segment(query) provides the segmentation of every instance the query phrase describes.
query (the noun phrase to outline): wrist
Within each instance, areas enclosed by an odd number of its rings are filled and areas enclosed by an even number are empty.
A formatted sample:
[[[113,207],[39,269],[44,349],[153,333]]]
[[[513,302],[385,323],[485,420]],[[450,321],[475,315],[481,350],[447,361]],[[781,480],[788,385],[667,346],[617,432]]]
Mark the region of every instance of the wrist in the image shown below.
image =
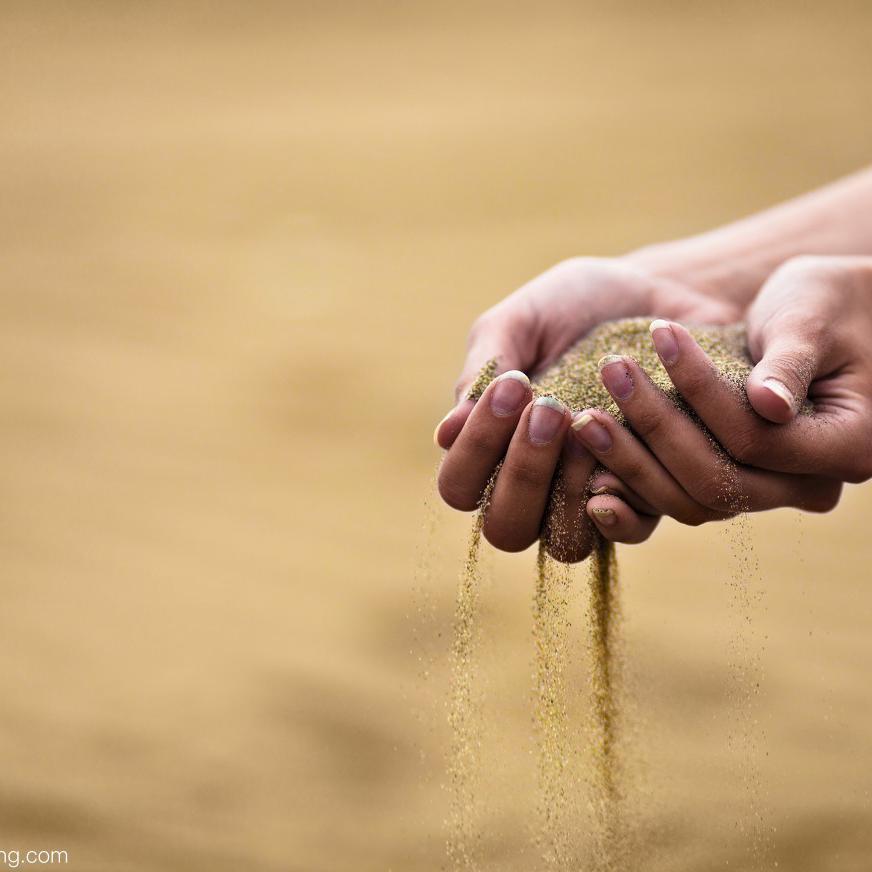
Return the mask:
[[[679,284],[690,290],[732,305],[742,311],[751,303],[768,276],[788,255],[781,256],[776,252],[745,250],[737,246],[728,245],[718,239],[716,231],[705,235],[651,245],[625,255],[627,261],[657,281]]]
[[[769,276],[786,261],[801,255],[825,255],[872,254],[872,229],[868,217],[872,202],[872,170],[867,170],[821,189],[714,230],[696,236],[643,248],[627,255],[627,261],[655,278],[684,283],[700,293],[743,309],[748,306]]]

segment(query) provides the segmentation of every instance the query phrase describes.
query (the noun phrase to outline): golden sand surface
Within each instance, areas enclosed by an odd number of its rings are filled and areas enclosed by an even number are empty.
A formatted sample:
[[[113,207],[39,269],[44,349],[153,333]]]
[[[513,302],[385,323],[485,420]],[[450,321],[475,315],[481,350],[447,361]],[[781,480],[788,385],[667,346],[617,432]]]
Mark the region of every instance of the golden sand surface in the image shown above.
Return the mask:
[[[467,517],[437,510],[427,620],[422,622],[411,587],[436,455],[428,438],[446,408],[472,317],[526,279],[569,254],[606,254],[715,225],[868,163],[872,134],[872,9],[865,3],[684,5],[680,4],[328,3],[4,4],[0,13],[0,310],[0,579],[5,607],[0,665],[0,848],[66,848],[71,869],[104,872],[410,872],[440,869],[445,852],[448,638]],[[750,521],[765,596],[752,619],[765,681],[758,696],[761,802],[779,868],[799,872],[866,872],[872,852],[872,588],[869,584],[871,488],[850,487],[837,511],[822,518],[778,511]],[[688,529],[666,522],[645,546],[620,549],[627,679],[633,687],[648,794],[637,816],[645,872],[754,869],[741,826],[748,796],[731,744],[729,544],[719,528]],[[483,716],[495,733],[483,751],[483,868],[506,871],[535,869],[535,752],[530,712],[532,553],[491,557],[494,581],[481,590]]]
[[[600,364],[607,355],[627,356],[636,361],[653,382],[674,404],[687,413],[693,414],[673,384],[654,348],[649,328],[651,316],[611,320],[597,326],[572,346],[548,369],[532,380],[533,396],[552,396],[561,402],[573,415],[586,408],[600,408],[623,421],[622,413],[603,385],[600,375]],[[744,392],[745,381],[752,368],[744,324],[738,323],[724,326],[700,325],[686,325],[725,382],[747,402]],[[496,360],[490,360],[483,368],[467,393],[468,398],[478,399],[493,379],[497,368]],[[811,412],[810,403],[805,403],[805,411]]]

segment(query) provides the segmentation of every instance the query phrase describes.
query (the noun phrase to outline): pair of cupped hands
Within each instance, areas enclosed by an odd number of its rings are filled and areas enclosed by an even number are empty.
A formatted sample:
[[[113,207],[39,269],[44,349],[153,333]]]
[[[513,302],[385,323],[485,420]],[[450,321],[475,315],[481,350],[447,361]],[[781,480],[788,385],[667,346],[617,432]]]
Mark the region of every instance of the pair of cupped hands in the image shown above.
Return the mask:
[[[453,509],[475,510],[495,469],[500,466],[484,518],[483,534],[498,550],[521,551],[541,537],[552,554],[563,561],[580,561],[591,551],[597,532],[614,542],[637,543],[648,538],[664,514],[690,526],[727,518],[737,513],[789,506],[819,513],[836,506],[844,483],[872,478],[872,257],[807,257],[787,261],[773,272],[747,304],[662,277],[629,259],[578,258],[562,262],[519,289],[479,317],[470,332],[467,358],[456,388],[456,405],[436,428],[434,439],[446,452],[437,478],[441,496]],[[660,391],[631,357],[612,355],[601,361],[601,380],[629,425],[628,429],[603,410],[592,408],[572,413],[550,397],[534,401],[529,379],[547,368],[591,329],[605,321],[642,315],[651,317],[651,340],[671,380],[718,444]],[[742,395],[722,377],[683,324],[726,324],[745,321],[749,350],[755,364]],[[483,365],[496,359],[498,375],[476,402],[466,396]],[[559,469],[561,499],[549,503],[552,484]],[[806,400],[813,405],[813,415],[797,414]]]

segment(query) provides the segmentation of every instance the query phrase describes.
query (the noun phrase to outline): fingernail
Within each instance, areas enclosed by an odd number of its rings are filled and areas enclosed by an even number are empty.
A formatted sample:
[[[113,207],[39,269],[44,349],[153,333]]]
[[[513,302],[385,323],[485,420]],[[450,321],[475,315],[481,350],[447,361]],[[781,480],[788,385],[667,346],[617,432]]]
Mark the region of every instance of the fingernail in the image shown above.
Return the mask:
[[[540,445],[547,444],[552,441],[560,429],[563,419],[565,410],[563,405],[551,396],[544,396],[537,399],[533,405],[530,415],[528,429],[528,434],[531,442]]]
[[[628,367],[621,356],[610,354],[600,359],[598,365],[603,383],[611,395],[617,400],[625,400],[632,394],[634,386]]]
[[[594,451],[601,453],[607,452],[612,447],[612,439],[607,429],[603,426],[589,413],[581,413],[572,421],[571,428],[578,438]]]
[[[611,526],[615,524],[617,520],[617,517],[613,509],[606,508],[593,508],[592,513],[595,517],[596,522],[604,526]]]
[[[608,486],[602,486],[595,489],[591,490],[591,495],[595,496],[600,495],[609,494],[610,492]]]
[[[792,393],[783,382],[773,377],[768,377],[763,380],[762,384],[784,401],[791,410],[795,407],[795,399]]]
[[[490,396],[490,406],[493,413],[499,417],[504,417],[518,412],[526,402],[529,394],[530,384],[528,377],[522,372],[515,370],[510,370],[500,375],[496,380]]]
[[[664,365],[669,366],[677,362],[679,350],[675,335],[669,322],[661,319],[654,319],[649,327],[655,349]]]

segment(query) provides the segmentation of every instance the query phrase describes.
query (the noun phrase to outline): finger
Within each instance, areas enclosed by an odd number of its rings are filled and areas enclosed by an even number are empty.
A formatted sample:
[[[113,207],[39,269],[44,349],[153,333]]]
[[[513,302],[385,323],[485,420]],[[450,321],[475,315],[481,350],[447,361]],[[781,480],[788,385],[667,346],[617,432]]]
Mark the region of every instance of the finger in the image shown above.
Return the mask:
[[[503,458],[524,408],[530,400],[532,393],[529,381],[523,373],[510,370],[490,384],[472,411],[454,443],[444,456],[438,477],[438,489],[444,501],[451,507],[470,512],[476,508],[486,485],[498,463]]]
[[[608,470],[604,469],[594,475],[591,480],[589,490],[591,496],[607,494],[616,496],[629,504],[634,510],[643,514],[655,515],[660,513],[653,506],[637,494],[618,477]]]
[[[588,502],[586,510],[588,516],[602,535],[610,541],[631,544],[641,543],[650,537],[660,520],[659,516],[640,515],[620,499],[610,495],[593,496]]]
[[[776,270],[761,289],[748,313],[748,339],[754,358],[758,361],[746,382],[747,395],[753,409],[765,419],[782,424],[794,418],[805,400],[811,383],[815,378],[833,371],[843,345],[836,340],[836,324],[845,313],[834,309],[833,289],[841,285],[842,275],[832,267],[839,259],[797,259]]]
[[[557,463],[562,448],[563,438],[569,423],[569,414],[565,407],[552,397],[539,397],[524,410],[507,451],[496,481],[484,521],[483,533],[486,539],[498,549],[506,551],[520,551],[530,546],[539,537]]]
[[[779,424],[784,424],[793,420],[806,398],[809,387],[818,369],[817,351],[813,345],[799,344],[794,336],[784,334],[776,337],[766,344],[764,356],[748,376],[745,387],[748,399],[755,412],[767,420]]]
[[[588,448],[602,465],[606,467],[648,504],[651,515],[666,514],[685,524],[697,525],[717,517],[710,510],[700,505],[670,473],[652,452],[626,428],[605,412],[590,408],[574,416],[571,427],[572,435]]]
[[[439,447],[446,449],[450,448],[470,414],[477,398],[469,395],[471,389],[481,374],[488,371],[490,376],[494,377],[507,371],[525,369],[531,362],[524,353],[519,338],[522,333],[517,327],[516,320],[509,315],[488,313],[476,322],[470,334],[466,356],[461,373],[455,384],[455,405],[437,426],[434,432],[434,443]]]
[[[735,514],[744,511],[759,511],[784,506],[815,510],[822,500],[827,500],[831,489],[830,481],[821,478],[761,471],[734,463],[689,416],[677,408],[651,380],[635,361],[628,357],[610,356],[602,360],[601,376],[604,385],[620,408],[631,428],[695,502],[715,512]]]
[[[568,563],[578,562],[586,558],[592,549],[594,538],[594,528],[585,511],[591,477],[597,464],[595,458],[576,440],[564,436],[560,459],[549,502],[547,506],[542,538],[550,555],[561,562]]]
[[[475,404],[475,399],[462,399],[455,407],[450,410],[434,429],[433,440],[435,446],[446,450],[451,447],[460,433]]]
[[[806,349],[804,359],[801,354],[794,354],[789,342],[784,336],[775,336],[770,344],[767,359],[760,362],[747,378],[746,383],[747,394],[753,408],[766,419],[778,423],[785,423],[793,418],[798,408],[796,396],[804,397],[815,370],[813,349]],[[649,326],[655,350],[669,373],[669,367],[677,365],[680,350],[679,339],[673,331],[671,322],[656,318]],[[810,365],[804,367],[803,360]],[[738,382],[732,386],[738,388]],[[803,379],[798,375],[803,372]]]
[[[687,329],[675,322],[657,321],[652,333],[652,339],[670,379],[687,403],[732,457],[742,463],[784,473],[812,474],[850,481],[859,480],[853,461],[857,446],[869,442],[863,428],[868,425],[868,410],[836,406],[816,409],[814,415],[798,415],[789,424],[777,425],[760,417],[745,401],[741,385],[736,384],[720,373]]]

